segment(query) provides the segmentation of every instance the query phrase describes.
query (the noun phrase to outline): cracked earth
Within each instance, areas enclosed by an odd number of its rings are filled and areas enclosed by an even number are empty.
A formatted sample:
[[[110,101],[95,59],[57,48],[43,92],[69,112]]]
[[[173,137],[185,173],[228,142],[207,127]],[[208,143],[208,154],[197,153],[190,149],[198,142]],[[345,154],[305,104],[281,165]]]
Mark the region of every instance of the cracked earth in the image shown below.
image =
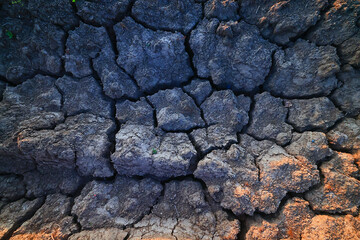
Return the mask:
[[[169,240],[302,239],[335,239],[360,240],[360,4],[358,0],[288,0],[284,1],[246,0],[112,0],[105,1],[85,0],[28,0],[12,1],[4,0],[0,5],[0,239],[98,240],[146,240],[165,239]]]

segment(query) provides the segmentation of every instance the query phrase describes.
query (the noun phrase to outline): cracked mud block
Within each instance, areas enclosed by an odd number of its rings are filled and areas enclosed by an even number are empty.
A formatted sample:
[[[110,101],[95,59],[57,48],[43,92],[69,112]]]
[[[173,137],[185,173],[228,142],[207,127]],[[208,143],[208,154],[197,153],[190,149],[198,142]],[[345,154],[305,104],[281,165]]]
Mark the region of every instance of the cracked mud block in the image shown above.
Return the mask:
[[[161,0],[137,0],[132,8],[132,16],[136,19],[153,28],[164,30],[173,31],[178,31],[186,34],[199,22],[202,16],[202,6],[193,0],[184,0],[180,1],[174,0],[165,1]]]
[[[79,230],[74,220],[70,215],[71,205],[71,198],[65,196],[60,194],[54,194],[52,195],[48,195],[44,204],[36,212],[32,217],[21,225],[13,234],[10,239],[12,240],[33,239],[43,240],[52,239],[56,240],[67,239],[69,235],[70,235]]]
[[[296,158],[286,153],[284,149],[269,141],[257,141],[246,135],[241,135],[241,141],[240,145],[232,145],[229,150],[214,150],[203,158],[199,163],[197,169],[194,173],[195,177],[202,179],[205,183],[211,196],[225,208],[233,211],[236,215],[247,214],[252,215],[256,210],[267,214],[276,212],[282,198],[289,192],[302,193],[320,181],[318,170],[310,161],[305,158]]]
[[[335,124],[338,120],[342,118],[343,116],[342,112],[336,108],[332,102],[326,97],[320,97],[320,98],[288,100],[286,103],[289,107],[288,123],[290,123],[296,130],[301,132],[309,130],[326,130]]]
[[[192,80],[190,84],[185,86],[184,87],[184,91],[190,95],[193,98],[197,105],[201,105],[206,98],[209,97],[212,92],[212,88],[210,83],[209,82],[209,81],[196,78],[197,79]]]
[[[99,1],[86,0],[82,1],[76,1],[77,13],[79,16],[87,22],[97,25],[111,25],[115,21],[122,15],[126,13],[131,3],[131,0],[101,0]]]
[[[81,179],[75,170],[63,168],[59,172],[59,169],[53,169],[45,167],[38,167],[39,171],[30,171],[24,174],[24,182],[26,186],[26,197],[31,198],[44,196],[55,193],[74,194],[80,186],[82,182]]]
[[[248,112],[250,109],[251,99],[242,95],[236,97],[231,90],[215,91],[211,96],[206,99],[201,106],[201,108],[204,114],[204,118],[208,126],[206,129],[197,129],[191,132],[191,136],[195,140],[195,144],[199,147],[202,153],[206,153],[215,147],[223,147],[231,143],[237,142],[237,132],[241,131],[243,127],[247,124],[249,119]]]
[[[84,77],[92,74],[92,66],[101,79],[103,86],[104,93],[111,98],[129,97],[134,98],[138,97],[139,93],[137,87],[130,77],[120,68],[116,64],[115,57],[109,37],[104,27],[96,27],[81,23],[79,27],[74,30],[69,32],[69,37],[66,44],[67,48],[65,52],[65,67],[66,71],[70,72],[77,77]]]
[[[257,28],[244,22],[221,22],[216,19],[205,19],[191,32],[190,43],[191,48],[194,53],[193,61],[199,76],[205,78],[211,77],[215,85],[225,88],[230,88],[237,92],[248,92],[252,91],[264,83],[265,78],[270,70],[272,60],[271,56],[276,47],[275,45],[270,43],[262,38]]]
[[[160,198],[159,202],[153,208],[151,214],[147,215],[130,230],[130,235],[129,240],[148,239],[157,239],[182,240],[189,239],[220,240],[222,239],[235,240],[240,230],[240,225],[238,219],[230,220],[228,215],[219,208],[212,208],[205,200],[204,192],[200,183],[188,180],[182,181],[173,181],[166,183],[164,195]]]
[[[202,154],[206,154],[212,150],[218,148],[226,147],[230,144],[238,142],[237,141],[237,133],[230,129],[221,125],[214,125],[206,128],[196,129],[191,132],[190,135],[195,142],[195,146],[200,150]]]
[[[335,239],[349,240],[360,239],[360,221],[359,217],[354,217],[350,215],[342,216],[338,216],[318,215],[313,218],[310,225],[304,230],[301,236],[301,240],[311,240],[316,239],[320,240]]]
[[[356,68],[360,68],[360,48],[358,43],[360,42],[360,30],[359,32],[339,45],[338,49],[340,58],[345,64],[349,64]]]
[[[45,0],[39,0],[35,1],[28,1],[26,8],[31,14],[33,16],[43,21],[52,23],[52,24],[60,26],[67,31],[73,28],[79,24],[79,21],[71,5],[70,1],[56,0],[49,1]]]
[[[75,203],[72,209],[72,213],[76,215],[83,229],[88,229],[114,227],[118,227],[120,228],[134,223],[138,221],[150,211],[151,207],[155,204],[156,200],[160,195],[162,190],[162,187],[160,183],[151,179],[136,180],[124,177],[117,177],[114,182],[110,183],[101,182],[97,181],[93,181],[87,184],[82,191],[80,196],[75,198]]]
[[[346,64],[349,64],[356,68],[360,68],[360,44],[359,46],[360,38],[360,30],[359,32],[350,38],[339,45],[338,51],[340,59]]]
[[[45,129],[55,127],[55,125],[63,121],[64,117],[62,113],[50,112],[46,112],[42,113],[38,113],[38,115],[32,117],[28,115],[29,119],[22,121],[21,120],[17,127],[8,122],[13,120],[15,125],[14,117],[6,118],[6,117],[0,122],[5,124],[2,132],[6,134],[2,140],[1,138],[0,149],[0,173],[10,173],[23,174],[36,168],[35,160],[28,155],[23,153],[19,147],[19,133],[25,129],[32,129],[36,130],[38,126],[40,130],[41,129]],[[9,131],[4,130],[7,126]],[[44,125],[37,125],[42,124]]]
[[[353,68],[347,65],[342,72],[338,74],[338,77],[342,82],[344,84],[334,91],[330,97],[339,108],[345,112],[347,116],[357,116],[360,112],[360,70],[353,69]]]
[[[21,177],[16,175],[3,175],[1,176],[0,177],[0,199],[3,201],[13,201],[21,198],[24,197],[26,191],[24,183]]]
[[[340,173],[354,178],[359,179],[360,175],[360,171],[357,167],[356,162],[357,159],[355,157],[357,156],[348,153],[336,152],[334,153],[336,153],[332,160],[333,161],[328,162],[328,164],[331,168]]]
[[[91,114],[107,118],[111,118],[111,101],[106,100],[102,92],[102,88],[95,78],[91,77],[87,77],[80,79],[76,79],[71,77],[65,76],[56,80],[55,84],[62,93],[63,97],[63,111],[69,116],[75,115],[81,113],[91,113]]]
[[[63,116],[60,112],[61,104],[61,95],[55,87],[55,78],[38,75],[15,87],[8,86],[4,92],[3,99],[0,104],[0,172],[11,173],[23,173],[31,170],[35,168],[33,160],[28,156],[22,154],[18,149],[17,140],[18,133],[22,130],[28,128],[40,129],[53,127],[58,123],[63,121]]]
[[[36,199],[31,201],[24,199],[19,200],[8,204],[3,207],[0,212],[0,239],[7,239],[9,234],[13,231],[24,221],[28,218],[32,216],[35,212],[42,204],[43,200],[41,199]]]
[[[119,54],[117,61],[118,65],[122,68],[129,74],[134,77],[141,90],[148,92],[154,91],[160,87],[167,87],[180,84],[186,82],[193,75],[188,54],[186,53],[184,44],[185,38],[182,34],[163,31],[155,31],[148,29],[137,23],[131,17],[127,17],[122,21],[114,26],[114,30],[116,34],[117,42],[117,47]]]
[[[102,81],[103,89],[104,93],[108,96],[114,99],[119,99],[124,97],[134,99],[138,98],[140,94],[139,90],[135,83],[128,74],[125,73],[116,63],[115,58],[115,54],[110,51],[101,54],[93,60],[93,65],[94,69],[97,73]]]
[[[260,226],[251,226],[246,235],[246,240],[269,239],[278,239],[279,231],[278,226],[277,228],[276,224],[268,223],[270,222],[263,220],[265,221],[262,221]]]
[[[340,70],[339,61],[335,48],[331,46],[323,46],[317,47],[314,43],[310,43],[304,40],[299,39],[293,47],[276,51],[274,58],[275,60],[273,73],[270,75],[268,80],[265,84],[265,89],[275,95],[287,98],[307,97],[316,95],[317,96],[327,96],[333,89],[337,87],[337,79],[335,75]]]
[[[251,99],[243,95],[239,95],[237,98],[231,90],[224,90],[222,91],[216,91],[201,104],[201,108],[203,111],[205,120],[208,125],[221,125],[232,130],[239,132],[247,124],[249,119],[248,115],[248,111],[250,110]]]
[[[360,181],[358,180],[360,176],[359,170],[355,162],[353,155],[346,153],[335,152],[333,158],[328,162],[322,164],[320,168],[324,178],[321,185],[313,189],[305,194],[305,198],[309,201],[313,210],[318,210],[323,212],[336,213],[349,213],[356,214],[360,205]]]
[[[158,126],[162,129],[166,131],[184,131],[189,130],[195,127],[202,127],[206,125],[201,117],[200,109],[196,105],[193,99],[179,88],[175,88],[173,89],[161,90],[155,94],[148,97],[149,100],[152,104],[156,110],[156,115]]]
[[[120,124],[130,123],[136,125],[140,125],[153,126],[154,124],[153,109],[146,100],[145,98],[140,98],[140,100],[135,102],[132,102],[128,100],[123,101],[116,104],[116,117],[118,121],[119,119]]]
[[[288,153],[294,156],[302,156],[313,162],[315,164],[325,160],[333,154],[333,151],[329,148],[327,138],[325,134],[321,132],[313,132],[307,131],[303,133],[298,133],[294,132],[290,144],[285,148]]]
[[[271,240],[284,239],[301,240],[301,235],[303,230],[310,224],[312,219],[316,215],[310,210],[308,202],[300,198],[295,197],[287,201],[284,206],[281,210],[278,216],[268,221],[259,216],[256,216],[255,219],[250,221],[250,227],[246,235],[246,240],[264,239]]]
[[[247,133],[258,139],[264,140],[263,139],[275,141],[278,145],[284,145],[288,143],[291,139],[292,130],[292,126],[286,123],[287,113],[288,115],[288,109],[284,105],[282,99],[271,96],[268,92],[263,92],[265,93],[255,95],[255,105],[254,109],[252,113],[252,121],[249,126]]]
[[[111,144],[107,136],[115,130],[115,123],[111,120],[89,114],[80,114],[66,119],[64,123],[57,125],[54,129],[35,131],[29,129],[23,131],[19,134],[18,145],[21,151],[35,159],[38,165],[48,168],[61,169],[59,168],[72,169],[76,167],[80,175],[91,175],[95,177],[109,177],[114,175],[109,158]]]
[[[243,0],[241,3],[240,14],[244,17],[246,21],[252,24],[256,24],[260,29],[263,36],[279,44],[286,44],[293,39],[299,36],[308,30],[311,26],[315,25],[320,17],[320,11],[327,5],[328,1],[326,0],[311,1],[303,0],[276,1],[252,0]]]
[[[330,145],[335,149],[341,151],[355,151],[360,149],[360,115],[357,119],[347,118],[346,118],[333,129],[327,133],[327,135]]]
[[[2,35],[0,42],[0,76],[5,77],[10,83],[17,84],[23,82],[25,78],[31,77],[40,71],[49,74],[55,75],[60,74],[62,68],[61,57],[64,51],[63,43],[65,36],[65,32],[58,27],[36,19],[34,20],[23,20],[16,18],[5,17],[0,19],[0,31]],[[12,32],[12,37],[5,36],[6,31]]]
[[[207,18],[216,18],[220,20],[221,21],[226,21],[233,20],[235,21],[239,19],[238,11],[239,7],[238,3],[234,0],[210,0],[205,3],[204,11]]]
[[[88,76],[93,73],[92,68],[92,60],[96,58],[99,55],[104,54],[109,57],[113,54],[110,40],[105,28],[103,27],[96,27],[89,25],[85,24],[81,22],[79,27],[75,28],[75,30],[69,31],[69,35],[66,41],[66,48],[64,57],[65,63],[65,71],[72,73],[75,77],[80,78]]]
[[[69,240],[96,240],[100,239],[105,240],[123,240],[127,239],[128,232],[125,231],[120,229],[114,228],[101,228],[103,229],[99,229],[88,231],[82,231],[73,235],[69,237]]]
[[[116,135],[116,151],[111,155],[111,159],[117,172],[120,174],[131,176],[144,176],[148,175],[155,176],[162,179],[166,179],[171,177],[182,176],[189,174],[191,164],[195,162],[197,153],[190,141],[188,137],[185,133],[160,133],[158,134],[152,126],[125,124]]]
[[[314,42],[318,45],[331,45],[329,44],[339,45],[359,31],[359,23],[358,19],[360,14],[360,4],[358,0],[337,0],[332,2],[332,6],[321,18],[314,28],[313,27],[307,35],[307,37],[310,41]]]

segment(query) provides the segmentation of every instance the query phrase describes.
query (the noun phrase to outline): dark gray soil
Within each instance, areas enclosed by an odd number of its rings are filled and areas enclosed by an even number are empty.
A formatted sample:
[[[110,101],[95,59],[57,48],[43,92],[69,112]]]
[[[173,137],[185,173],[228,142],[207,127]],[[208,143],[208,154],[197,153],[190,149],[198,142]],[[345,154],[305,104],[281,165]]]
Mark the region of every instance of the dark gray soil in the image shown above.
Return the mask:
[[[115,239],[130,240],[188,240],[283,239],[360,240],[360,2],[356,0],[135,0],[2,0],[0,4],[0,240],[111,240]]]

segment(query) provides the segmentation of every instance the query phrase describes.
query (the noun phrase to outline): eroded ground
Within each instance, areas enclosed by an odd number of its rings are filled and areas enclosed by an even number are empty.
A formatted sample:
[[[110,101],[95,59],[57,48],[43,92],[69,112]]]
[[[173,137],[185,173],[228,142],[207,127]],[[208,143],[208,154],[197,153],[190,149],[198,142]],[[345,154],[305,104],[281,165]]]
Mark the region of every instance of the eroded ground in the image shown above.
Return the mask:
[[[4,0],[0,5],[0,239],[49,239],[54,240],[117,239],[130,240],[150,239],[193,240],[278,239],[360,239],[360,4],[358,0],[290,0],[284,1],[246,0],[111,0],[105,1],[69,0]]]

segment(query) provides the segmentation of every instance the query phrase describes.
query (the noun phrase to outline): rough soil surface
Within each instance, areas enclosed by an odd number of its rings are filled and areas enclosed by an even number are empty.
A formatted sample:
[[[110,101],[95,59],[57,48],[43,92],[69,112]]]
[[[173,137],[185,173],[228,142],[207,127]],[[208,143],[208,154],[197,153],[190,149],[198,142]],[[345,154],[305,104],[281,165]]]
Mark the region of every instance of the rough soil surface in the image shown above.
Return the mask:
[[[262,0],[244,0],[240,2],[240,12],[246,21],[250,23],[258,26],[263,36],[270,40],[279,44],[287,44],[291,41],[297,38],[311,27],[315,25],[321,16],[320,13],[326,6],[328,4],[328,0],[309,1],[305,0],[270,1]]]
[[[0,4],[0,240],[142,240],[276,240],[280,239],[295,240],[360,240],[360,4],[358,0],[182,0],[2,0]]]

